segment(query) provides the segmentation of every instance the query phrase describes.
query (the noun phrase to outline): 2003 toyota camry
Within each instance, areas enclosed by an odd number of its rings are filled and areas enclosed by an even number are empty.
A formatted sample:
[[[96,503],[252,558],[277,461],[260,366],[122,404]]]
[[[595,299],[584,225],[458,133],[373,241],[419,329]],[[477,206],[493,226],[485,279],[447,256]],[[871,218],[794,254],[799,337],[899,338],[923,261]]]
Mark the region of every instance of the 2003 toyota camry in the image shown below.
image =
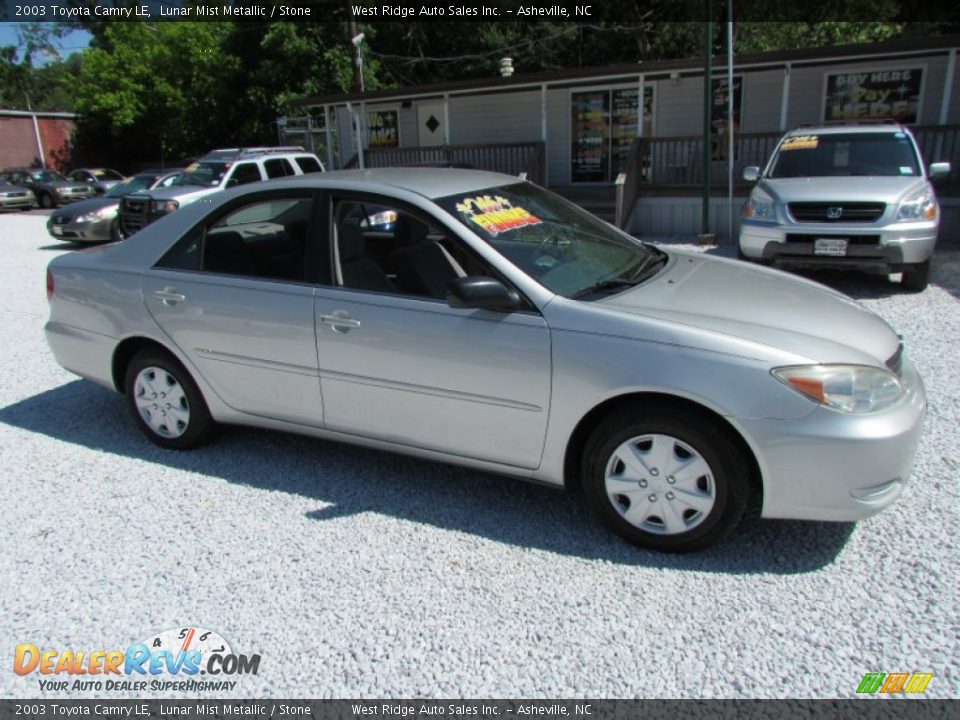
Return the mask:
[[[126,395],[133,416],[147,437],[165,448],[193,448],[208,440],[219,422],[299,432],[427,457],[578,489],[596,515],[619,534],[639,545],[670,551],[695,550],[716,542],[736,526],[752,496],[760,496],[763,517],[838,520],[864,519],[893,502],[907,483],[926,407],[923,385],[894,331],[880,318],[836,291],[774,270],[642,244],[538,186],[501,174],[454,169],[409,168],[327,173],[245,186],[173,213],[120,244],[58,257],[48,267],[48,342],[63,367]]]

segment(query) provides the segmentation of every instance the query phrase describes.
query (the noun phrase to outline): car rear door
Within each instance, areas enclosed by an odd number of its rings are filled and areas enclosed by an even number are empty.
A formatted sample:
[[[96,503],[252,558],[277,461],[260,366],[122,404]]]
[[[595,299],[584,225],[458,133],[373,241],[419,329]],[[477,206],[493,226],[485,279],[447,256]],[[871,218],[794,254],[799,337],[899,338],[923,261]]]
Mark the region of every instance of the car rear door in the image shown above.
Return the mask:
[[[227,405],[242,412],[310,426],[322,426],[323,414],[317,365],[311,270],[314,199],[313,192],[268,191],[240,197],[214,216],[190,231],[142,278],[143,299],[155,321]]]

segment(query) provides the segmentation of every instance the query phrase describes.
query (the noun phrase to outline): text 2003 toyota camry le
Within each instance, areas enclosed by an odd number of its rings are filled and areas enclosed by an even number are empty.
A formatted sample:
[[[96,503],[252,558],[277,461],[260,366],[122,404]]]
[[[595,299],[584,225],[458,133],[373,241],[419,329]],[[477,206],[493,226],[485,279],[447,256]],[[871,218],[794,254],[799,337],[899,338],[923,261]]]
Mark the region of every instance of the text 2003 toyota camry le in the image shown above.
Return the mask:
[[[209,439],[216,423],[234,423],[299,432],[405,452],[581,490],[590,507],[609,527],[636,544],[663,550],[694,550],[714,543],[736,526],[752,493],[761,494],[764,517],[839,520],[863,519],[893,502],[908,479],[925,409],[924,387],[893,330],[880,318],[839,293],[777,271],[644,245],[540,187],[503,175],[476,171],[410,168],[332,173],[246,186],[172,214],[118,245],[58,257],[48,267],[49,343],[63,367],[126,395],[135,421],[152,441],[169,448],[192,448]],[[396,220],[388,226],[375,220],[386,211]]]

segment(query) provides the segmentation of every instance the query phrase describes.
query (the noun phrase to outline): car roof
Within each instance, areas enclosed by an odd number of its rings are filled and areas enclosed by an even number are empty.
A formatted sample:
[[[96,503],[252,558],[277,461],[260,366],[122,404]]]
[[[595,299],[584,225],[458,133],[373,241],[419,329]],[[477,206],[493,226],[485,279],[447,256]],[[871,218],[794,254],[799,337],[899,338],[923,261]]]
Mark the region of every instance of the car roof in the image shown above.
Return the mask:
[[[447,168],[396,167],[359,170],[344,170],[308,174],[270,181],[271,186],[283,186],[295,187],[306,185],[317,187],[331,187],[361,191],[390,193],[393,189],[404,189],[432,199],[450,195],[474,192],[493,187],[522,182],[517,176],[488,171]]]
[[[865,122],[834,123],[814,125],[801,125],[788,132],[788,136],[808,135],[812,134],[823,135],[859,133],[880,133],[905,132],[906,128],[902,124],[892,121],[887,122],[875,122],[871,123]]]

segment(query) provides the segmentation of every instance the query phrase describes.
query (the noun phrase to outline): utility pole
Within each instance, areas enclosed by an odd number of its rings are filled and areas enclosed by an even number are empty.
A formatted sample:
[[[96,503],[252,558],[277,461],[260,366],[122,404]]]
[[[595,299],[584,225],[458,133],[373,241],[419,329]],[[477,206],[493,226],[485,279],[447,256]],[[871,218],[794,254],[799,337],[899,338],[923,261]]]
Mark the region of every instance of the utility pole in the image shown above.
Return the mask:
[[[345,3],[348,14],[348,39],[349,47],[353,55],[353,88],[354,92],[363,92],[362,60],[360,44],[356,39],[358,35],[356,23],[351,14],[351,3]]]
[[[711,151],[712,67],[712,23],[710,19],[712,14],[712,0],[706,0],[706,15],[707,19],[704,25],[704,72],[703,136],[702,140],[703,150],[703,186],[701,228],[701,242],[707,242],[709,233],[710,194],[711,186]]]

